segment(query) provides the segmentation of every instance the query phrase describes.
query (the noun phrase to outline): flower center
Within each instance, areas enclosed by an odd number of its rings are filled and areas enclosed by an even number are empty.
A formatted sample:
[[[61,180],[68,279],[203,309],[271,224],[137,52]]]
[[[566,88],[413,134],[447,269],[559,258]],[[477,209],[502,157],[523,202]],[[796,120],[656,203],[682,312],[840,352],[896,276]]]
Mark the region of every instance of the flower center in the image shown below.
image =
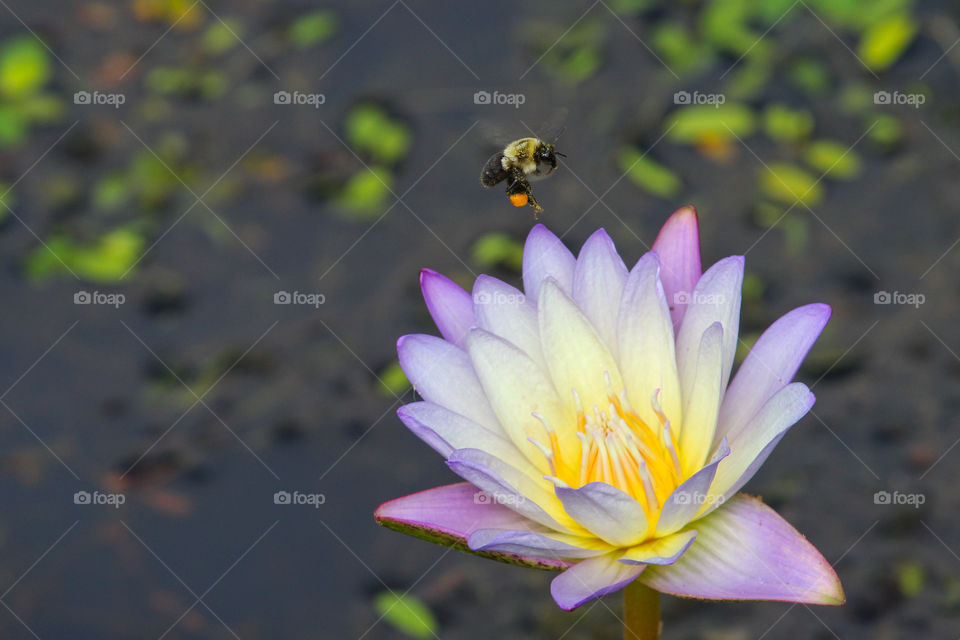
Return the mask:
[[[618,395],[613,392],[607,375],[607,404],[604,408],[597,405],[586,411],[576,390],[572,390],[576,411],[576,434],[580,443],[579,460],[571,460],[569,455],[565,458],[555,431],[547,421],[535,414],[546,430],[549,446],[544,445],[535,439],[530,439],[541,451],[549,463],[553,477],[569,487],[578,488],[593,482],[603,482],[623,490],[641,503],[650,518],[659,513],[665,501],[682,480],[681,468],[670,424],[659,405],[655,394],[651,401],[660,423],[654,427],[646,424],[629,405],[624,388]]]

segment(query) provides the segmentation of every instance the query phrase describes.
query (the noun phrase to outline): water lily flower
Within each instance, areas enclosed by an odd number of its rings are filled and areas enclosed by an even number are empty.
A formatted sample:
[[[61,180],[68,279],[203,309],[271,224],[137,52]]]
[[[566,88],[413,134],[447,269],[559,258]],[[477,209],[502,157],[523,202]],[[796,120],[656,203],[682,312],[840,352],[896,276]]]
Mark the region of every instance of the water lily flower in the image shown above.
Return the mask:
[[[465,481],[392,500],[378,507],[378,523],[421,538],[510,563],[557,571],[550,590],[559,607],[568,610],[637,581],[659,592],[706,599],[769,600],[841,605],[845,598],[838,577],[816,548],[762,500],[739,493],[791,426],[810,410],[815,397],[804,384],[790,381],[831,315],[828,305],[811,303],[785,314],[763,333],[731,379],[738,337],[744,257],[730,256],[701,272],[697,214],[690,206],[672,214],[650,250],[629,271],[603,229],[590,236],[576,258],[555,235],[539,224],[529,234],[523,252],[523,292],[486,274],[477,278],[471,294],[437,272],[423,270],[421,284],[426,304],[442,336],[408,335],[398,341],[399,362],[422,399],[397,410],[402,423],[444,457],[448,466]]]

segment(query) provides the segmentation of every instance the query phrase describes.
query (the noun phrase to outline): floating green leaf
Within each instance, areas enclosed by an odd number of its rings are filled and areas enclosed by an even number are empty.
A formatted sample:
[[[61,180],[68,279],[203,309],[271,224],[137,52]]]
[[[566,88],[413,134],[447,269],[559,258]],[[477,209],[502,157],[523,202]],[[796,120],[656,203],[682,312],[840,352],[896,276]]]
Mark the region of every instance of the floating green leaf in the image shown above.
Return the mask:
[[[633,147],[625,147],[618,152],[618,165],[621,172],[625,173],[630,180],[638,186],[647,191],[662,198],[670,198],[676,196],[682,188],[682,181],[673,171],[658,163],[638,149]]]
[[[750,135],[756,128],[756,119],[752,110],[746,106],[735,102],[715,106],[707,104],[682,107],[671,114],[665,124],[668,138],[675,142],[695,144],[705,139],[724,140]]]
[[[809,111],[790,108],[781,104],[772,104],[765,109],[763,116],[764,129],[767,135],[775,140],[783,142],[797,142],[806,138],[812,133],[814,126],[814,117]]]
[[[821,96],[829,89],[830,81],[829,71],[823,63],[813,58],[800,58],[791,65],[788,76],[793,84],[812,96]]]
[[[300,49],[305,49],[320,44],[332,36],[336,31],[339,24],[336,14],[329,10],[317,10],[304,15],[296,19],[288,28],[287,36],[292,45]]]
[[[436,636],[437,626],[436,619],[424,603],[411,594],[401,595],[390,592],[382,592],[374,598],[374,608],[383,619],[410,637],[419,638],[431,638]]]
[[[493,268],[501,265],[516,271],[520,271],[522,267],[523,247],[518,241],[503,233],[487,233],[477,240],[472,249],[473,260],[482,268]]]
[[[750,28],[751,12],[751,0],[711,0],[700,13],[699,27],[702,36],[717,49],[736,56],[746,56],[764,58],[769,57],[773,45]]]
[[[761,171],[760,184],[761,191],[770,198],[791,205],[798,201],[809,206],[814,206],[820,203],[823,197],[823,189],[815,177],[805,170],[795,165],[784,163],[773,163]]]
[[[402,394],[410,388],[410,384],[399,362],[393,362],[382,370],[377,376],[379,380],[379,389],[385,396],[398,396]]]
[[[389,116],[385,110],[378,105],[369,103],[355,106],[347,116],[345,125],[347,140],[354,149],[369,156],[379,163],[394,164],[406,155],[412,140],[412,134],[409,128],[402,122]]]
[[[8,41],[0,50],[0,93],[9,98],[21,98],[35,92],[48,81],[51,73],[50,54],[40,41],[31,36],[21,36]]]
[[[912,598],[920,594],[924,587],[926,580],[926,571],[922,564],[911,560],[900,562],[895,568],[895,574],[898,588],[902,595],[908,598]]]
[[[662,22],[655,27],[652,38],[652,45],[657,54],[663,58],[668,66],[675,72],[681,74],[688,74],[708,66],[713,58],[711,50],[707,47],[697,42],[687,28],[681,24],[672,22]]]
[[[901,141],[903,132],[901,123],[896,117],[888,114],[874,114],[872,118],[873,127],[869,129],[868,137],[874,142],[886,149],[894,147]]]
[[[242,24],[236,20],[228,18],[222,21],[218,20],[214,22],[207,28],[202,37],[202,44],[205,51],[211,55],[218,55],[226,52],[237,46],[240,42],[243,32]]]
[[[85,279],[100,282],[110,282],[119,280],[131,269],[142,254],[144,239],[140,233],[130,228],[120,228],[107,233],[92,245],[80,245],[71,238],[64,235],[54,236],[47,241],[45,246],[37,247],[28,258],[26,265],[26,273],[31,280],[42,280],[58,274],[72,272]]]
[[[353,176],[344,186],[338,195],[336,200],[338,205],[353,217],[365,218],[382,213],[383,208],[393,183],[393,177],[390,171],[379,167],[362,170]]]
[[[602,63],[601,47],[603,43],[605,30],[602,22],[595,20],[584,20],[567,32],[543,34],[540,45],[543,50],[542,64],[547,71],[562,80],[572,84],[578,83],[592,76]]]
[[[825,140],[811,142],[804,155],[807,164],[833,179],[852,179],[860,173],[861,163],[858,154],[849,147],[833,141]]]
[[[861,39],[858,48],[858,55],[868,67],[876,71],[881,71],[887,68],[899,59],[913,40],[919,28],[915,20],[909,15],[901,12],[875,24],[866,30]]]
[[[21,110],[11,105],[6,105],[0,104],[0,148],[5,147],[11,147],[17,145],[25,139],[28,129],[29,122]]]
[[[130,193],[130,189],[125,175],[118,173],[106,176],[98,181],[94,187],[92,198],[92,202],[95,208],[105,211],[113,211],[118,209],[128,201]]]

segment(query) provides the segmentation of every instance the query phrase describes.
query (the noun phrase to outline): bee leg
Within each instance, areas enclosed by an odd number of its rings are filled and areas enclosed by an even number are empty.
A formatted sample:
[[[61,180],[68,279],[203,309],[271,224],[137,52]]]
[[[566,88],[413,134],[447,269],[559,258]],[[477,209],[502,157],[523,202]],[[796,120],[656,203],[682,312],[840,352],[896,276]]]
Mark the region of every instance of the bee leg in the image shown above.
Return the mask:
[[[534,208],[535,212],[535,219],[537,216],[537,214],[542,212],[543,208],[539,204],[535,197],[532,195],[532,191],[526,195],[528,195],[528,204]]]

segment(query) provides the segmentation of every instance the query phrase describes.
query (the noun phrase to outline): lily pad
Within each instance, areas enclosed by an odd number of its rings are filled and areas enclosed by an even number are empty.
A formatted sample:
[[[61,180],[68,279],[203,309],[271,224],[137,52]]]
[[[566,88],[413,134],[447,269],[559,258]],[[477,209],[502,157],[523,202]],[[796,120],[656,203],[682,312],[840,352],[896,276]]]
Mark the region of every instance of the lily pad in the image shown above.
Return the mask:
[[[306,14],[296,19],[289,27],[287,31],[287,37],[293,46],[300,49],[306,49],[319,44],[327,40],[337,31],[339,24],[336,14],[329,10],[318,10]]]
[[[426,605],[420,600],[409,593],[404,595],[389,591],[378,594],[374,600],[374,608],[383,619],[407,635],[414,638],[435,638],[438,625],[435,617]]]
[[[377,167],[362,170],[356,174],[344,185],[337,198],[337,204],[354,218],[367,219],[382,212],[394,180],[392,175],[388,170]]]
[[[644,155],[638,148],[628,147],[620,150],[618,154],[618,166],[634,184],[655,195],[664,198],[670,198],[678,195],[682,188],[682,182],[678,175],[666,167],[658,163],[648,155]]]
[[[867,66],[876,71],[881,71],[889,67],[899,59],[913,40],[919,30],[919,26],[913,18],[904,12],[890,17],[873,25],[863,34],[858,47],[858,54]]]
[[[760,184],[761,191],[767,196],[777,201],[790,205],[798,201],[808,206],[815,206],[823,200],[823,189],[816,177],[805,170],[795,165],[786,163],[773,163],[761,171]]]
[[[763,115],[764,130],[769,137],[780,142],[797,142],[807,138],[812,132],[814,128],[814,117],[809,111],[798,109],[793,109],[781,104],[772,104],[765,109]]]
[[[41,42],[32,36],[20,36],[4,44],[0,52],[0,93],[9,98],[22,98],[36,91],[50,79],[51,71],[50,54]]]
[[[357,152],[367,155],[378,163],[393,164],[400,160],[406,155],[412,140],[412,133],[407,125],[389,115],[384,108],[376,104],[367,103],[354,107],[347,116],[345,125],[347,141]]]
[[[523,245],[513,238],[504,233],[488,233],[479,238],[473,246],[472,251],[473,260],[482,268],[487,269],[503,266],[515,271],[520,271],[522,267]]]
[[[820,140],[810,144],[804,155],[805,161],[812,167],[831,178],[847,180],[855,178],[860,173],[861,165],[859,155],[847,146],[830,140]]]
[[[680,143],[697,144],[706,139],[731,139],[735,137],[743,138],[753,133],[756,126],[756,119],[753,111],[745,105],[736,103],[729,103],[715,106],[707,104],[688,106],[676,110],[668,118],[665,125],[668,139]]]
[[[140,233],[130,228],[120,228],[107,233],[92,245],[80,245],[68,236],[60,235],[48,239],[45,246],[37,247],[28,258],[26,265],[27,276],[32,280],[39,281],[71,271],[83,279],[98,282],[114,282],[121,279],[133,266],[143,253],[144,239]]]

